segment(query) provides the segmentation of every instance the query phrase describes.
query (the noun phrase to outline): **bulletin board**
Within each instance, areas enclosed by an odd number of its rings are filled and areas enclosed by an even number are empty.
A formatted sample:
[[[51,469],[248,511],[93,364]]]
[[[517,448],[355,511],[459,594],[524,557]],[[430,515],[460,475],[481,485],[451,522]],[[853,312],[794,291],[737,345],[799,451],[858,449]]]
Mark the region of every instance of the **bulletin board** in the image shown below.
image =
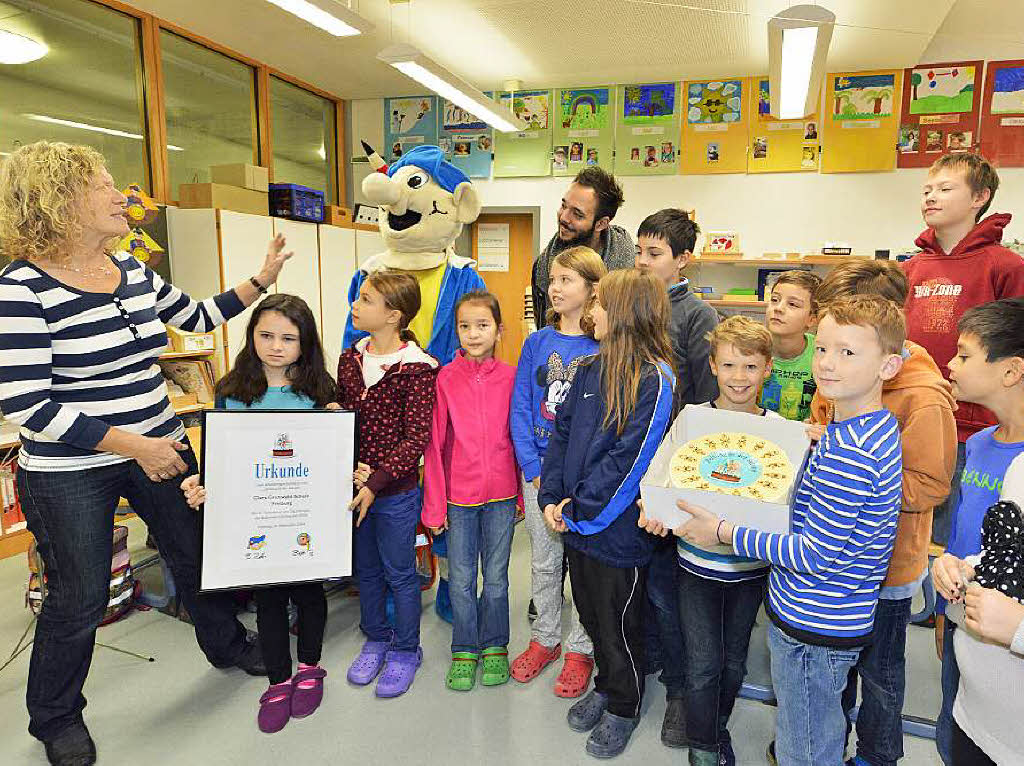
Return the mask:
[[[1015,167],[1024,166],[1024,60],[1006,60],[987,63],[983,104],[980,122],[981,142],[981,154],[999,167]]]
[[[553,130],[552,165],[552,174],[556,176],[574,175],[587,166],[599,166],[610,171],[613,166],[612,152],[613,148],[615,101],[615,90],[609,86],[580,89],[559,89],[555,91],[557,108]]]
[[[682,105],[680,101],[680,84],[676,82],[618,86],[617,92],[617,117],[615,129],[615,153],[614,174],[619,175],[672,175],[679,172],[678,149]]]
[[[683,84],[683,91],[686,95],[683,117],[681,166],[684,173],[702,174],[741,173],[747,171],[747,101],[749,97],[748,81],[742,77],[707,81],[688,81]]]
[[[951,151],[972,151],[978,147],[978,125],[982,94],[982,76],[985,62],[979,60],[921,65],[903,70],[901,117],[897,142],[897,165],[901,168],[927,167],[943,153]]]
[[[436,145],[438,140],[438,96],[416,96],[415,97],[389,98],[384,100],[384,130],[385,144],[380,154],[388,164],[395,161],[404,153],[421,144]]]
[[[489,178],[493,154],[493,132],[489,125],[446,99],[440,99],[442,105],[438,135],[438,144],[445,154],[445,158],[472,178]]]
[[[513,96],[505,92],[499,93],[498,100],[501,105],[510,109],[528,125],[527,130],[517,133],[494,132],[494,156],[493,177],[547,176],[551,174],[552,116],[551,90],[516,91]]]
[[[821,171],[826,173],[843,172],[883,171],[894,169],[896,160],[895,149],[903,72],[896,70],[876,70],[845,73],[831,73],[826,76],[826,90],[822,113],[823,140],[821,162]]]
[[[768,75],[760,77],[752,77],[745,83],[751,94],[749,101],[749,144],[747,173],[816,171],[819,165],[820,147],[820,124],[818,111],[797,120],[778,120],[770,115],[769,80]]]

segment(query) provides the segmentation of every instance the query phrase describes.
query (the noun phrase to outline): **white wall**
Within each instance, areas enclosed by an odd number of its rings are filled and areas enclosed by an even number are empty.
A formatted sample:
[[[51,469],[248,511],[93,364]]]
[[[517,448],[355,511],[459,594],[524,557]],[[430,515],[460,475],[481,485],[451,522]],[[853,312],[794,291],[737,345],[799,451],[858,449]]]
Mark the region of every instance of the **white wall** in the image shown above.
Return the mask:
[[[875,249],[890,249],[894,254],[913,247],[913,240],[923,228],[919,210],[919,199],[925,171],[915,169],[881,173],[835,174],[805,173],[706,175],[686,175],[650,178],[619,176],[627,200],[614,221],[634,234],[641,220],[652,211],[671,206],[696,209],[698,222],[704,230],[732,229],[739,232],[742,250],[748,254],[784,251],[817,252],[824,241],[848,241],[857,253],[872,254]],[[485,206],[539,205],[542,244],[556,231],[555,214],[569,178],[548,178],[475,180]],[[360,137],[379,148],[383,140],[381,100],[352,102],[351,157],[361,157]],[[1007,231],[1024,241],[1024,168],[1008,168],[1000,172],[1001,186],[992,209],[1020,214]],[[354,164],[354,201],[361,201],[359,185],[368,167]]]

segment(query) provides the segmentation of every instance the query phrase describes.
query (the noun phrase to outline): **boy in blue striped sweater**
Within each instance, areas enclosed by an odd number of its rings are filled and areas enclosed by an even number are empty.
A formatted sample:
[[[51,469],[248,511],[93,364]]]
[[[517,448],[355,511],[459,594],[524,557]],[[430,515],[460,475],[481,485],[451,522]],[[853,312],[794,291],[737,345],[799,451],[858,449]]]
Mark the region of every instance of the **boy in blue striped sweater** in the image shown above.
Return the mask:
[[[679,506],[694,517],[675,532],[692,545],[731,544],[735,553],[771,563],[766,609],[772,624],[769,629],[772,679],[778,702],[776,740],[768,749],[769,762],[797,766],[832,766],[843,763],[846,727],[841,701],[849,670],[855,665],[862,647],[870,641],[879,592],[892,553],[901,495],[902,458],[897,420],[881,404],[882,383],[899,372],[906,324],[899,306],[877,296],[854,296],[831,303],[818,328],[812,369],[819,391],[835,404],[835,416],[815,450],[794,496],[790,534],[767,533],[721,520],[705,509],[679,502]]]

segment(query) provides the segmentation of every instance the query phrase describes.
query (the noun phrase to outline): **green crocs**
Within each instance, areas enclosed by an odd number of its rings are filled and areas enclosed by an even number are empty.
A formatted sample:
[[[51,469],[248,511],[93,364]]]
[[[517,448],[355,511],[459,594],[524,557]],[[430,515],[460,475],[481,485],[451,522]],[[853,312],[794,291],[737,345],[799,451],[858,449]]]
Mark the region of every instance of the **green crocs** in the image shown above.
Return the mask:
[[[482,656],[482,662],[483,666],[481,683],[485,686],[495,686],[505,684],[510,679],[507,647],[501,646],[495,646],[484,649]]]
[[[478,654],[471,652],[454,652],[452,656],[452,661],[445,680],[447,688],[458,691],[468,691],[472,689],[475,683],[478,660]]]

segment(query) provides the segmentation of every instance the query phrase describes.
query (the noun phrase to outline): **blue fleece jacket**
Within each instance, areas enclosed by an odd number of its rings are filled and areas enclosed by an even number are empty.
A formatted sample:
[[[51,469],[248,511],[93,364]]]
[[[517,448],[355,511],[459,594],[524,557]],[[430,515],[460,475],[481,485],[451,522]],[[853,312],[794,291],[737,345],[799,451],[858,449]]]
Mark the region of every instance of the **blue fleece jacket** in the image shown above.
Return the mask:
[[[574,379],[580,359],[598,352],[598,342],[584,335],[565,335],[550,325],[529,335],[524,344],[517,368],[510,413],[510,430],[518,462],[523,471],[525,480],[531,481],[541,474],[541,466],[559,407],[564,400]]]
[[[479,289],[487,289],[483,280],[472,265],[472,260],[460,267],[449,264],[445,268],[434,317],[431,338],[424,350],[433,356],[443,365],[451,362],[458,347],[458,342],[455,330],[455,304],[464,293]],[[358,297],[362,285],[369,273],[361,269],[352,276],[348,296],[350,307]],[[346,324],[342,348],[346,349],[368,334],[357,330],[353,327],[350,311]]]
[[[637,526],[639,485],[670,424],[675,380],[669,368],[647,363],[639,387],[636,404],[620,435],[614,426],[602,427],[606,409],[601,389],[601,363],[599,357],[591,357],[581,363],[567,397],[559,409],[544,461],[538,502],[541,508],[569,498],[570,502],[563,508],[563,519],[568,530],[563,536],[565,544],[610,566],[628,568],[646,565],[650,559],[654,538]]]

